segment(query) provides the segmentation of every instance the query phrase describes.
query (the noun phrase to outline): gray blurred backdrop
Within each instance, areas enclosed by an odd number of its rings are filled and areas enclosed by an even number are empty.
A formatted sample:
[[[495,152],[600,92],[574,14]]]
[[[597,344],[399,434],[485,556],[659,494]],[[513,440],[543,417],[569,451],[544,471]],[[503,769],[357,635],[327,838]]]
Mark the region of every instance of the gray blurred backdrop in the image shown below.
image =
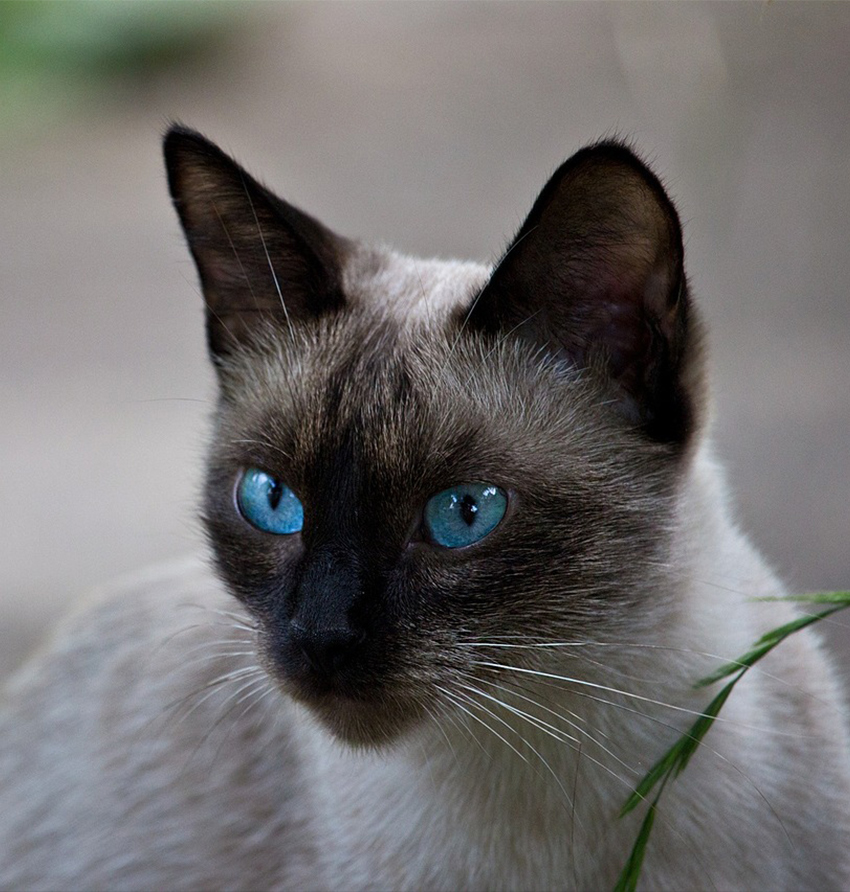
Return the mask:
[[[754,4],[259,4],[0,4],[0,621],[0,673],[9,672],[81,592],[118,573],[199,547],[195,505],[213,382],[205,357],[202,310],[195,274],[168,201],[158,142],[168,120],[179,119],[205,132],[286,197],[345,234],[386,241],[409,253],[494,259],[521,221],[548,175],[570,152],[602,136],[621,133],[640,147],[666,181],[685,222],[688,270],[711,329],[717,444],[728,467],[743,526],[796,589],[850,588],[850,298],[850,4]],[[849,621],[841,614],[831,629],[847,666]]]

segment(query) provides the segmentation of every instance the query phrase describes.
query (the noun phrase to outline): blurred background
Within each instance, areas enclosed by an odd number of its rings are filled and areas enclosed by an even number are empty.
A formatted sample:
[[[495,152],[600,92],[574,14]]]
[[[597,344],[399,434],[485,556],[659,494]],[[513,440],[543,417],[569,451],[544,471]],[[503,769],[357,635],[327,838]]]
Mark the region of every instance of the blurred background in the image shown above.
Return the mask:
[[[195,513],[206,422],[215,390],[205,356],[202,307],[194,272],[168,200],[158,143],[166,123],[176,118],[208,134],[285,197],[345,234],[386,241],[411,254],[496,259],[553,168],[584,143],[616,133],[632,139],[664,178],[683,216],[691,281],[711,328],[717,446],[728,467],[742,525],[796,590],[850,588],[850,3],[588,4],[76,2],[0,4],[0,675],[7,673],[82,592],[116,574],[200,547]],[[850,618],[841,613],[829,630],[848,674]]]

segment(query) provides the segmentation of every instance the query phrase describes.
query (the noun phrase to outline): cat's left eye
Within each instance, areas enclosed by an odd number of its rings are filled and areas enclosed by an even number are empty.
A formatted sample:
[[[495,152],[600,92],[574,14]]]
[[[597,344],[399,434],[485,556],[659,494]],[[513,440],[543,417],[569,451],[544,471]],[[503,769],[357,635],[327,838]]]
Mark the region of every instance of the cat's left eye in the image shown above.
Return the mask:
[[[249,468],[243,474],[237,488],[237,503],[242,516],[256,528],[275,535],[289,535],[300,531],[303,526],[304,515],[302,503],[291,489],[271,475],[257,468]]]
[[[437,544],[449,548],[465,547],[483,539],[495,529],[504,517],[508,502],[506,493],[500,488],[490,484],[475,483],[458,485],[434,495],[426,504],[424,512],[424,523],[430,539]]]

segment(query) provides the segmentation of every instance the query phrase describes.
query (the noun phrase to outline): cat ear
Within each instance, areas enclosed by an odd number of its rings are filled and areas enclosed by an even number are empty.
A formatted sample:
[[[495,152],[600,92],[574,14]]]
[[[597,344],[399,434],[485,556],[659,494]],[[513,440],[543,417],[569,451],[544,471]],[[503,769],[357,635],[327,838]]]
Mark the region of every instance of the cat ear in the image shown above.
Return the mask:
[[[611,387],[617,409],[659,441],[684,441],[694,424],[694,350],[687,350],[693,337],[684,270],[681,230],[677,214],[658,179],[624,145],[603,143],[581,150],[559,168],[542,191],[525,222],[470,311],[467,325],[503,336],[510,331],[529,339],[568,359],[575,367],[601,373]]]
[[[207,331],[209,348],[214,359],[226,355],[238,345],[252,340],[269,322],[284,329],[342,306],[343,300],[338,274],[347,243],[310,217],[275,196],[257,182],[219,148],[194,131],[174,125],[164,137],[164,152],[170,191],[200,276],[207,310]]]

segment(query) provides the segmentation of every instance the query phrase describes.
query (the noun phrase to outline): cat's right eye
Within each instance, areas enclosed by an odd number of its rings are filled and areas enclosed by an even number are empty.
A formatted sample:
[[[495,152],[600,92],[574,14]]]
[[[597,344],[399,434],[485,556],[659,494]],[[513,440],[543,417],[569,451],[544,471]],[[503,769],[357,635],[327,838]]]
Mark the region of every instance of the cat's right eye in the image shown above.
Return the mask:
[[[300,531],[303,526],[304,513],[302,503],[291,489],[271,475],[257,468],[250,468],[245,470],[238,484],[236,496],[239,509],[243,517],[253,526],[262,531],[276,535],[289,535]]]

